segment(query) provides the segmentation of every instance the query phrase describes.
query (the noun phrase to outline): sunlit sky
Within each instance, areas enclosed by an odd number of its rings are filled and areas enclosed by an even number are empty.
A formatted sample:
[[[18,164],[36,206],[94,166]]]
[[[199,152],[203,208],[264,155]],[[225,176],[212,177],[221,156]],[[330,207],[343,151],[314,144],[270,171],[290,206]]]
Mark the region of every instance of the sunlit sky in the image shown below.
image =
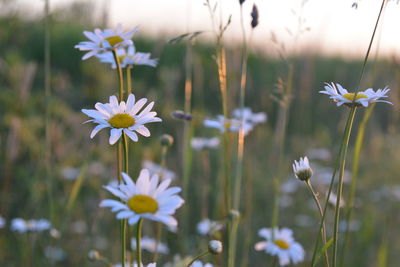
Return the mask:
[[[365,54],[378,14],[382,0],[363,0],[359,2],[358,9],[352,8],[353,0],[309,0],[301,9],[301,3],[305,0],[246,0],[243,5],[246,25],[250,25],[250,14],[253,3],[257,4],[260,16],[259,23],[253,34],[253,43],[259,49],[267,53],[272,53],[277,50],[271,41],[271,31],[275,32],[277,39],[284,43],[289,50],[299,53],[306,51],[344,55],[361,55]],[[203,4],[205,0],[90,0],[100,7],[109,9],[110,25],[121,23],[128,28],[139,24],[141,31],[147,34],[171,37],[190,31],[208,31],[212,28],[208,10]],[[390,1],[387,5],[376,40],[375,47],[379,42],[380,54],[391,55],[400,55],[400,36],[398,27],[400,23],[400,6],[394,1]],[[226,34],[226,43],[233,42],[240,39],[240,10],[238,0],[209,0],[213,2],[217,1],[222,7],[222,16],[226,19],[232,14],[232,22]],[[297,18],[292,14],[293,10],[302,16],[306,20],[305,25],[310,28],[310,31],[302,35],[296,43],[286,29],[296,32],[297,24]],[[18,0],[19,3],[30,5],[38,12],[42,11],[44,1]],[[52,8],[74,2],[71,0],[50,0]]]

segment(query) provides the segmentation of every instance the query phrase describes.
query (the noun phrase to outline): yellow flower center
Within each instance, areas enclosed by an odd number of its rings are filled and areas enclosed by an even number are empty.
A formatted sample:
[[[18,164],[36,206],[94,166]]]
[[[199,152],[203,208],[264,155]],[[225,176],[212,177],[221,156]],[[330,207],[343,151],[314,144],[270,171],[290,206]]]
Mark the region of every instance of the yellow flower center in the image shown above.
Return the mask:
[[[107,40],[112,47],[121,42],[125,40],[119,36],[111,36],[104,39]]]
[[[136,195],[129,199],[127,203],[128,207],[136,213],[139,214],[147,213],[151,213],[154,214],[158,209],[158,205],[157,201],[153,198],[149,196],[145,195]]]
[[[351,101],[353,101],[355,93],[345,93],[347,94],[343,94],[342,96],[347,99]],[[355,99],[356,100],[358,100],[362,98],[369,98],[365,95],[366,94],[358,93]]]
[[[231,127],[232,126],[232,122],[224,122],[224,128],[226,129]]]
[[[290,246],[289,245],[287,242],[281,239],[277,239],[273,242],[280,248],[286,250],[287,248],[288,250]]]
[[[121,114],[117,114],[110,118],[108,121],[112,127],[117,128],[128,128],[132,126],[136,123],[135,119],[130,115],[126,113],[119,113]]]

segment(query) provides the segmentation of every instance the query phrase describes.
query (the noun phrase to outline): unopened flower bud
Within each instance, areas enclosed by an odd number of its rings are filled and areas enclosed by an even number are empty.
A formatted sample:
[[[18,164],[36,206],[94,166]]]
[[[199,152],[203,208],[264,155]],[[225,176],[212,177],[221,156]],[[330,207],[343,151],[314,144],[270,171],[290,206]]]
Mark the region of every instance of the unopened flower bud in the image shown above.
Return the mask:
[[[222,253],[223,247],[221,241],[215,240],[211,240],[210,242],[209,240],[208,247],[208,251],[213,254],[216,255]]]
[[[160,138],[161,145],[171,147],[173,145],[174,139],[171,135],[165,134],[163,134]]]
[[[187,113],[184,113],[184,112],[180,110],[175,110],[177,111],[173,111],[171,114],[174,118],[182,120],[191,121],[192,119],[192,115]]]
[[[258,22],[259,15],[257,7],[254,3],[253,6],[251,14],[252,21],[251,22],[251,26],[253,29],[258,25],[259,21]]]
[[[246,0],[239,0],[240,5],[242,5],[245,1]]]
[[[96,250],[91,250],[87,253],[89,254],[87,255],[89,260],[92,261],[96,261],[100,259],[101,257],[100,253]]]
[[[302,158],[301,157],[299,161],[297,161],[295,160],[292,166],[293,166],[293,170],[296,177],[297,178],[302,181],[308,181],[311,177],[313,174],[313,172],[309,164],[308,158],[306,157]]]

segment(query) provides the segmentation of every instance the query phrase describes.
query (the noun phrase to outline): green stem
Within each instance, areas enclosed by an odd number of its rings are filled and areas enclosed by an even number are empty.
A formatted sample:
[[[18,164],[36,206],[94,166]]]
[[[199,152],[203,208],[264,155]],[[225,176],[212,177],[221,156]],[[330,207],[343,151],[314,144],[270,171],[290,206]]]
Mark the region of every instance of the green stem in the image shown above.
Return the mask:
[[[122,262],[122,266],[125,266],[126,258],[126,249],[127,229],[127,219],[123,219],[121,222],[121,235],[122,249],[121,256],[123,260]],[[128,145],[128,139],[124,132],[122,135],[123,150],[124,162],[124,172],[128,174],[129,172]],[[120,183],[122,182],[121,180]]]
[[[349,127],[347,128],[345,133],[343,154],[341,158],[341,161],[339,173],[339,180],[337,198],[335,210],[334,230],[333,243],[333,250],[332,267],[336,267],[337,250],[338,242],[338,229],[340,213],[340,202],[342,197],[343,185],[344,172],[346,159],[349,140],[354,119],[356,110],[357,109],[354,105],[351,109],[349,116]]]
[[[334,183],[334,179],[336,175],[337,170],[339,167],[340,161],[344,146],[345,140],[345,133],[342,138],[342,140],[337,158],[336,159],[335,166],[333,170],[331,181],[329,187],[324,206],[323,213],[320,223],[318,234],[318,236],[321,231],[325,220],[329,200],[333,187]],[[312,266],[315,266],[316,262],[315,263],[319,244],[319,238],[316,238],[312,260]],[[350,113],[349,115],[346,124],[345,128],[345,132],[347,132],[349,127],[350,119]]]
[[[349,197],[348,198],[347,209],[345,217],[347,222],[344,240],[342,253],[341,262],[340,266],[344,266],[344,262],[345,254],[346,250],[344,249],[349,241],[350,229],[350,224],[356,192],[356,188],[358,175],[359,163],[361,152],[365,131],[366,126],[369,119],[376,104],[372,104],[371,106],[367,108],[366,112],[365,112],[362,120],[359,125],[355,144],[353,160],[352,171],[352,179],[350,187]]]
[[[131,72],[132,66],[128,66],[126,67],[126,71],[127,87],[127,93],[128,95],[132,93],[132,81]]]
[[[124,98],[124,91],[123,74],[122,69],[118,58],[117,53],[115,49],[112,50],[112,51],[114,58],[115,61],[117,66],[117,71],[119,83],[119,101],[122,101]]]
[[[205,256],[209,254],[209,251],[206,251],[202,253],[197,256],[191,260],[187,266],[188,267],[190,267],[195,261],[200,259],[200,258]]]
[[[141,240],[141,235],[143,220],[143,218],[140,218],[138,222],[137,228],[136,239],[136,244],[137,262],[138,266],[142,266],[141,248],[140,244]]]
[[[323,215],[323,211],[322,208],[318,199],[318,193],[316,193],[311,184],[309,180],[308,180],[304,183],[306,183],[307,187],[310,192],[319,211],[321,217],[321,219]],[[323,245],[325,245],[327,241],[326,238],[326,229],[325,222],[323,222],[321,232],[321,238],[323,242]],[[329,261],[327,249],[324,254],[326,265],[328,267],[329,267]]]

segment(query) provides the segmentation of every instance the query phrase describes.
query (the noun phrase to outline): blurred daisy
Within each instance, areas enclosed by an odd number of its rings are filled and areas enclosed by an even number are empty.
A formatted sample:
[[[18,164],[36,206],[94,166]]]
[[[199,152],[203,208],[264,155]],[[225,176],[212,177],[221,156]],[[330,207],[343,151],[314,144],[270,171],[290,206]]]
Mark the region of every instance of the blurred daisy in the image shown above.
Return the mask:
[[[4,217],[0,216],[0,229],[5,227],[6,223],[6,221]]]
[[[220,143],[220,141],[218,137],[209,138],[205,138],[195,137],[191,139],[191,146],[194,150],[199,151],[205,149],[210,149],[218,147]]]
[[[218,115],[216,119],[207,119],[203,121],[204,126],[211,128],[215,128],[219,130],[222,133],[226,131],[234,132],[238,132],[239,131],[242,126],[243,128],[244,134],[246,135],[253,129],[253,125],[252,124],[245,121],[244,120],[243,125],[239,120],[235,119],[225,119],[223,115]]]
[[[346,105],[351,106],[355,103],[354,105],[367,107],[370,103],[381,102],[392,104],[391,102],[379,99],[381,98],[388,98],[387,93],[391,90],[386,87],[383,89],[379,89],[375,91],[371,88],[364,91],[359,91],[356,96],[353,104],[355,93],[350,93],[338,83],[334,84],[335,83],[326,83],[324,91],[319,91],[320,93],[329,95],[332,100],[337,103],[337,106]]]
[[[131,225],[136,224],[140,218],[161,222],[169,226],[177,226],[177,221],[172,216],[178,208],[182,206],[184,202],[184,200],[176,194],[181,191],[181,187],[168,187],[172,181],[170,179],[166,179],[159,184],[159,178],[156,174],[150,177],[150,172],[146,169],[142,169],[135,184],[132,180],[126,173],[122,173],[123,181],[117,188],[109,186],[105,186],[105,189],[112,193],[116,197],[120,198],[120,201],[111,199],[104,200],[100,203],[100,207],[110,207],[112,212],[117,212],[116,219],[128,219],[128,223]]]
[[[124,68],[128,66],[147,65],[147,66],[156,67],[159,59],[150,59],[151,54],[149,53],[136,52],[135,46],[132,43],[127,49],[123,48],[116,49],[116,51],[121,67]],[[110,63],[114,70],[117,66],[112,52],[107,52],[105,53],[95,55],[100,59],[101,62],[106,63]]]
[[[272,230],[269,228],[263,228],[259,230],[259,236],[260,236],[266,239],[266,241],[259,242],[255,244],[255,249],[259,251],[264,250],[268,254],[278,257],[280,266],[284,266],[291,263],[296,264],[304,260],[305,252],[302,246],[294,240],[292,230],[285,228],[281,228],[280,230],[277,228],[274,229],[274,240],[272,237]]]
[[[198,260],[194,262],[189,266],[192,267],[213,267],[213,265],[209,263],[206,263],[204,264],[200,261]]]
[[[141,263],[139,267],[156,267],[156,263],[151,263],[147,265],[142,264]],[[138,267],[138,264],[135,262],[134,261],[131,265],[128,261],[127,263],[126,261],[125,266],[129,266]],[[113,264],[115,265],[111,265],[114,267],[122,267],[122,264]]]
[[[220,231],[223,227],[223,224],[219,223],[220,222],[209,220],[211,219],[205,218],[207,219],[204,219],[197,224],[197,232],[201,235],[212,235],[216,232]]]
[[[80,170],[79,168],[69,167],[65,167],[61,170],[61,174],[64,179],[69,180],[75,180],[78,176],[80,172]]]
[[[110,96],[109,103],[96,103],[95,108],[97,109],[83,109],[81,111],[93,119],[86,122],[93,122],[98,124],[93,130],[90,135],[91,139],[101,130],[105,128],[111,128],[109,143],[112,145],[116,143],[124,132],[132,141],[139,141],[136,132],[146,137],[150,136],[150,131],[143,125],[152,122],[162,122],[160,118],[156,117],[157,113],[151,110],[154,104],[154,102],[149,103],[139,114],[138,112],[143,108],[147,101],[146,97],[135,102],[135,95],[130,94],[126,103],[122,100],[119,104],[116,96]]]
[[[145,160],[145,161],[142,162],[142,167],[149,170],[151,176],[152,175],[156,174],[162,179],[160,180],[168,179],[173,180],[176,178],[176,174],[172,171],[157,164],[153,162]]]
[[[48,230],[51,228],[51,224],[48,220],[44,219],[35,220],[35,219],[28,220],[24,220],[20,218],[16,218],[11,221],[11,230],[14,231],[22,233],[29,232],[38,232]]]
[[[296,177],[297,178],[302,181],[306,181],[310,179],[313,174],[313,172],[309,164],[309,161],[307,157],[306,156],[303,158],[300,157],[299,161],[297,161],[295,160],[292,166],[293,166],[293,170]]]
[[[332,192],[331,193],[329,197],[328,202],[330,204],[334,207],[336,207],[337,199],[337,195]],[[342,208],[345,206],[345,202],[342,198],[339,203],[341,209]]]
[[[156,253],[156,252],[164,254],[168,254],[169,252],[167,245],[161,242],[158,242],[156,239],[144,236],[144,237],[141,238],[141,242],[140,243],[141,249],[146,250],[151,253]],[[136,250],[136,238],[132,238],[131,241],[131,246],[133,250]]]
[[[265,112],[253,113],[251,109],[252,108],[246,107],[242,109],[235,109],[233,112],[233,116],[238,119],[240,120],[242,117],[243,115],[243,120],[254,125],[261,123],[263,123],[267,121],[267,116]]]
[[[125,33],[124,32],[122,26],[118,25],[116,29],[106,29],[103,31],[99,29],[95,29],[94,32],[84,31],[84,35],[91,41],[83,41],[74,47],[82,51],[89,51],[82,58],[83,61],[99,53],[131,45],[133,45],[132,38],[134,34],[137,30],[137,28],[134,29]]]

